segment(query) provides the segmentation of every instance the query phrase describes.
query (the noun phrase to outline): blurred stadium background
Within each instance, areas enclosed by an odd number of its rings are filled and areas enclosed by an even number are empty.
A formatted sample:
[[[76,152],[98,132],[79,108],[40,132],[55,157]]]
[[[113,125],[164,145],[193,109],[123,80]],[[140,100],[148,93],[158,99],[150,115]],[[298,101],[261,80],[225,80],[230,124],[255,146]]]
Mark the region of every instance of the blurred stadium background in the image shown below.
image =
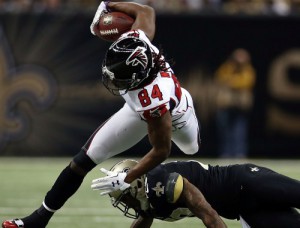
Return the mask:
[[[123,105],[122,99],[111,95],[101,84],[100,77],[101,61],[109,44],[91,35],[88,29],[99,1],[94,0],[0,0],[0,174],[2,185],[0,189],[0,218],[23,215],[38,205],[60,171],[79,150],[94,130],[113,113]],[[215,114],[219,108],[217,100],[217,88],[213,81],[214,73],[235,48],[244,48],[250,53],[257,77],[254,92],[254,101],[250,116],[248,160],[268,165],[279,171],[299,179],[300,137],[300,32],[300,0],[295,0],[139,0],[150,5],[157,9],[157,30],[154,42],[157,46],[161,45],[167,57],[175,60],[174,70],[183,87],[187,88],[192,94],[201,124],[202,147],[199,153],[188,159],[197,159],[210,162],[214,164],[244,162],[244,160],[229,160],[219,159],[217,151],[218,140],[216,130]],[[118,212],[111,207],[108,200],[97,201],[94,193],[90,192],[89,185],[91,178],[99,173],[95,170],[87,179],[82,189],[53,220],[51,227],[66,227],[65,224],[70,224],[74,227],[81,227],[95,223],[115,224],[110,227],[117,227],[116,222],[129,223],[125,218],[118,216]],[[140,157],[150,148],[146,139],[121,155],[126,157],[135,156]],[[171,159],[186,159],[174,145]],[[194,228],[199,223],[195,220],[192,224],[183,222]],[[164,226],[159,223],[155,227]]]

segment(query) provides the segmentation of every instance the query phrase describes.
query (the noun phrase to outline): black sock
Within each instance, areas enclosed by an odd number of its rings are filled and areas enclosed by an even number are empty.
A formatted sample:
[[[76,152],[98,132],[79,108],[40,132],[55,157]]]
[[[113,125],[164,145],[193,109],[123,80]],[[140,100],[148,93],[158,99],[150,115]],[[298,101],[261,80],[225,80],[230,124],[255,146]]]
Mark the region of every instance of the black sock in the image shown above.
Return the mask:
[[[57,210],[61,208],[68,199],[77,191],[81,184],[84,178],[84,176],[79,175],[73,171],[70,167],[71,166],[67,166],[61,173],[54,184],[51,189],[47,194],[45,198],[44,202],[46,206],[53,210]]]
[[[51,189],[46,195],[44,202],[47,207],[55,211],[61,208],[66,201],[75,193],[80,186],[84,178],[84,176],[77,175],[68,165],[61,173],[54,184]],[[21,219],[24,223],[24,228],[45,228],[54,213],[48,210],[42,205],[40,208],[35,211],[30,215]]]
[[[50,220],[54,213],[55,212],[51,212],[44,208],[43,204],[38,210],[36,210],[37,213],[48,221]]]
[[[29,228],[45,228],[51,218],[54,213],[52,212],[47,211],[42,205],[40,208],[35,211],[30,215],[26,217],[21,219],[24,223],[24,227]]]

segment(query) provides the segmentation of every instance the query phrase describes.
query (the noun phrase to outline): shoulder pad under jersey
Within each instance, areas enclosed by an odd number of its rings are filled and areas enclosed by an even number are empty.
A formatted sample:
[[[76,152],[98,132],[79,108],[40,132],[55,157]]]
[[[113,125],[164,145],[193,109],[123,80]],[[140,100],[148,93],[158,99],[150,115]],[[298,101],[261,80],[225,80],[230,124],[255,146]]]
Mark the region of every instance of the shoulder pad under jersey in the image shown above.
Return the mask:
[[[179,174],[174,172],[169,175],[166,186],[166,196],[167,202],[171,203],[175,203],[177,201],[181,194],[183,190],[183,177]]]

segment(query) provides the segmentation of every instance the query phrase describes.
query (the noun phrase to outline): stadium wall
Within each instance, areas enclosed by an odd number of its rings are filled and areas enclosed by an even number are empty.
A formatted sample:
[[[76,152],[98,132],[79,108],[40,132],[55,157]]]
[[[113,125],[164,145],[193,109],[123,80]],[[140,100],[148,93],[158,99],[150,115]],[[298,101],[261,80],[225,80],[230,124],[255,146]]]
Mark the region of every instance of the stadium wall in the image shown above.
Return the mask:
[[[93,15],[78,14],[0,14],[0,106],[0,156],[67,156],[76,154],[93,131],[113,113],[123,105],[122,99],[111,95],[100,83],[101,61],[109,44],[91,35],[88,28]],[[202,149],[197,156],[215,157],[217,141],[214,117],[216,109],[212,79],[214,71],[234,49],[241,47],[247,49],[251,55],[253,64],[257,74],[257,80],[254,92],[254,105],[250,117],[249,141],[250,157],[300,157],[300,35],[299,31],[300,17],[270,17],[191,15],[158,15],[156,36],[154,42],[157,46],[161,46],[167,58],[175,61],[174,69],[183,86],[192,92],[201,124]],[[145,139],[124,155],[143,155],[150,145]],[[178,149],[174,146],[172,155],[181,155]]]

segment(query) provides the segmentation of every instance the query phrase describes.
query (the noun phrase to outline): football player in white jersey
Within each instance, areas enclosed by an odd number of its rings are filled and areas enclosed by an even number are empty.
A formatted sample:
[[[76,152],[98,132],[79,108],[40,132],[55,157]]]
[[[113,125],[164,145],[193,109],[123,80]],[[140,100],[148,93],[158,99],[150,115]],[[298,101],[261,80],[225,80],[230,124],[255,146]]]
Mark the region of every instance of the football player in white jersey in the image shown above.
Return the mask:
[[[108,10],[121,11],[135,18],[131,31],[123,35],[109,47],[103,62],[102,71],[103,83],[109,91],[116,95],[121,95],[125,101],[125,105],[95,131],[79,153],[75,156],[67,167],[62,171],[52,187],[47,193],[41,206],[30,215],[20,219],[7,220],[2,223],[2,228],[16,228],[20,227],[31,228],[44,228],[57,210],[61,208],[64,204],[79,188],[86,174],[101,162],[130,148],[147,135],[151,144],[152,148],[129,173],[120,173],[116,176],[108,176],[102,180],[102,189],[108,191],[123,190],[129,187],[130,183],[165,160],[170,154],[172,141],[186,154],[192,155],[198,151],[200,139],[199,132],[199,125],[195,113],[192,99],[189,93],[181,87],[172,70],[158,49],[151,43],[155,33],[155,12],[151,7],[134,3],[118,2],[102,2],[98,8],[91,26],[91,30],[93,34],[93,27],[97,24],[102,13]]]

